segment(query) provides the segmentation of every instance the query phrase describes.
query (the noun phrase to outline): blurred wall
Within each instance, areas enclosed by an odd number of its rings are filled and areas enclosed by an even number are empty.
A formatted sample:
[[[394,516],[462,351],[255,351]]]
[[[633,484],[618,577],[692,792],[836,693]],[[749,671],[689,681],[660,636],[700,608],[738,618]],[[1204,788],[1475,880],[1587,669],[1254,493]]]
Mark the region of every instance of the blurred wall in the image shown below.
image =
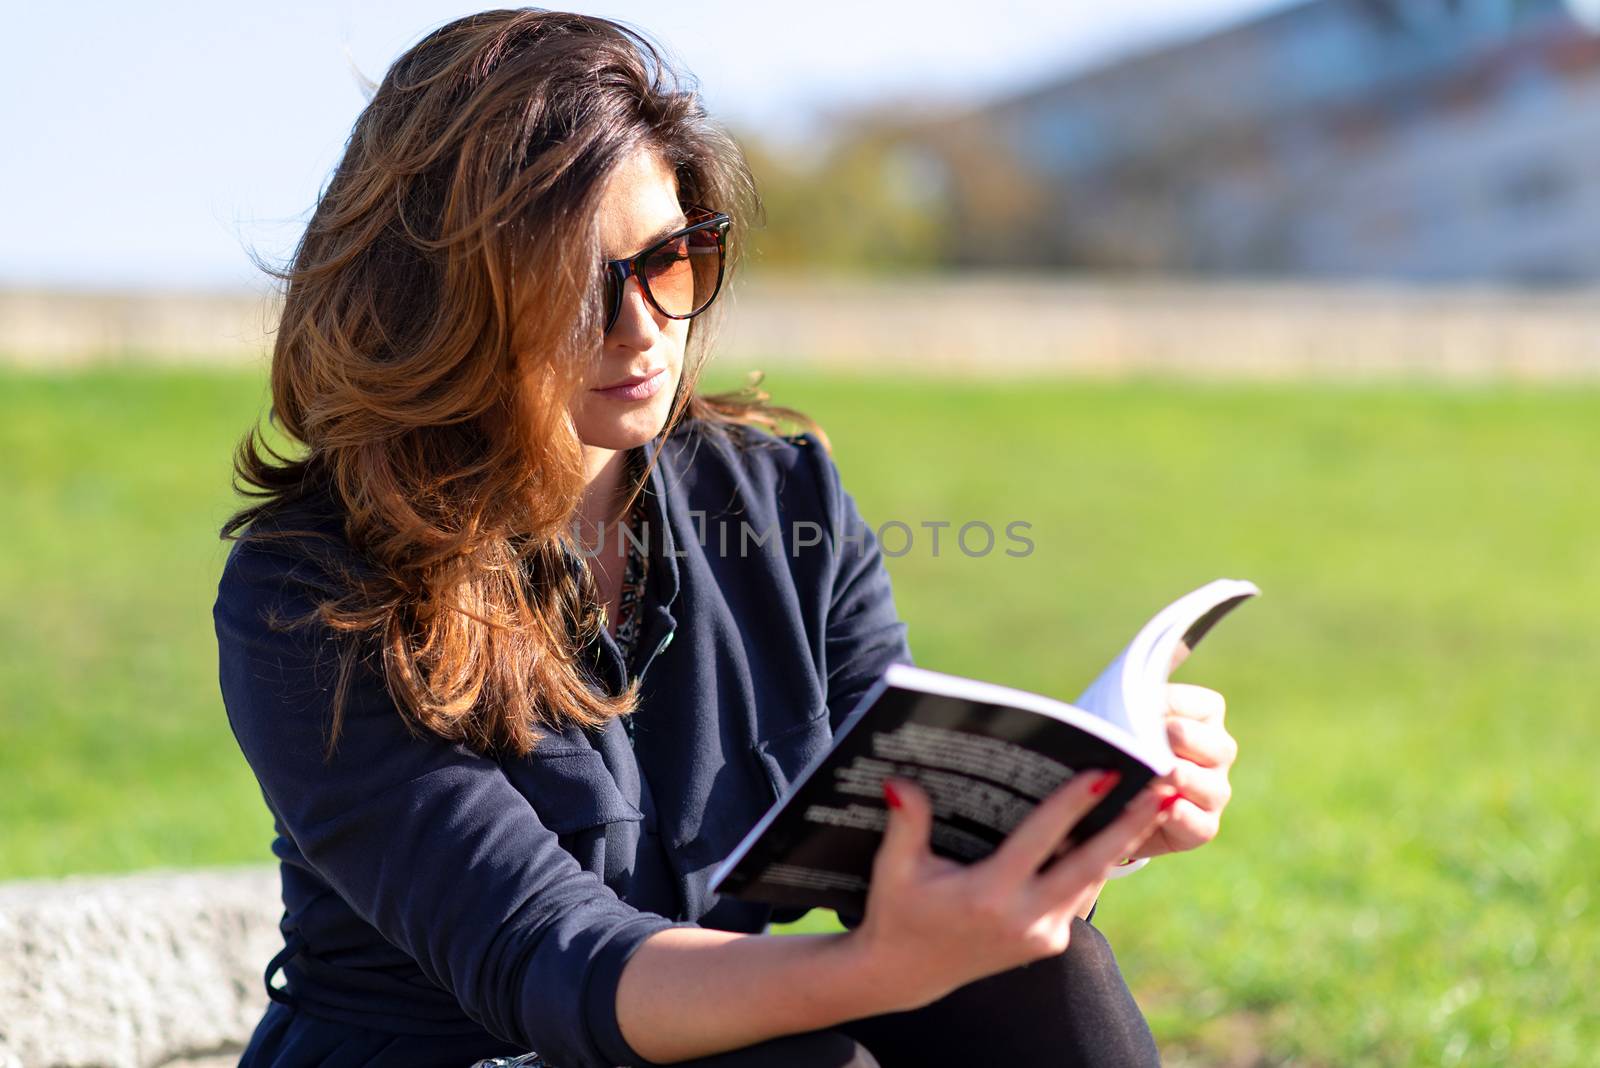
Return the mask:
[[[84,362],[130,361],[149,363],[236,361],[258,356],[270,347],[269,332],[276,317],[277,301],[259,294],[240,292],[59,290],[28,288],[0,290],[0,362],[61,366]]]
[[[1600,379],[1600,291],[1532,292],[1486,287],[1425,288],[1400,286],[1096,281],[1040,275],[988,273],[942,277],[865,277],[815,274],[751,277],[736,283],[724,305],[715,361],[730,370],[800,364],[866,372],[1102,375],[1144,373],[1178,376],[1495,379]],[[94,361],[263,363],[270,346],[273,301],[244,295],[177,293],[162,295],[0,292],[0,350],[10,362],[54,366]]]

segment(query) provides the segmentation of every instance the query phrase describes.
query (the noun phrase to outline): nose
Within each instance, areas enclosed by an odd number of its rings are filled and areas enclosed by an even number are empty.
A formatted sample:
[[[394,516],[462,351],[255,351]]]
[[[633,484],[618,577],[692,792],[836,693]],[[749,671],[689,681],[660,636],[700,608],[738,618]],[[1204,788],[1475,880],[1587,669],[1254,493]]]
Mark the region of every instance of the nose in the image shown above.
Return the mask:
[[[641,349],[649,348],[661,333],[662,327],[658,314],[645,297],[637,277],[629,276],[623,287],[617,317],[606,337],[606,342]]]

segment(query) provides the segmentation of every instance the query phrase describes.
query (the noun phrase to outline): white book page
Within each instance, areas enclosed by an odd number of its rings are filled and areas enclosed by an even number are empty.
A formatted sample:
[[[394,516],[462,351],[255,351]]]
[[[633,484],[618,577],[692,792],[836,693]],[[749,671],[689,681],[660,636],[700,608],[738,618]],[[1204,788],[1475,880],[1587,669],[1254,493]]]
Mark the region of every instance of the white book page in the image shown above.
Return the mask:
[[[1165,686],[1171,674],[1215,621],[1244,600],[1259,594],[1259,588],[1245,580],[1218,579],[1172,602],[1142,627],[1131,642],[1075,702],[1076,706],[1097,715],[1140,739],[1145,746],[1172,758],[1165,727],[1166,701]]]

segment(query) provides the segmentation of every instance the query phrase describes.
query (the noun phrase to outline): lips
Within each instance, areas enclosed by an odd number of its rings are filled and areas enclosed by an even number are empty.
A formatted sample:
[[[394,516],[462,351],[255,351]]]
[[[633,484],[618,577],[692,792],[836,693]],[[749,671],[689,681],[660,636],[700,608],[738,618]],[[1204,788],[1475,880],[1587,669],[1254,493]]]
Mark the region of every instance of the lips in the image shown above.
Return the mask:
[[[646,372],[633,375],[605,386],[595,388],[603,390],[621,389],[638,385],[649,380],[664,371],[665,367],[654,369]]]

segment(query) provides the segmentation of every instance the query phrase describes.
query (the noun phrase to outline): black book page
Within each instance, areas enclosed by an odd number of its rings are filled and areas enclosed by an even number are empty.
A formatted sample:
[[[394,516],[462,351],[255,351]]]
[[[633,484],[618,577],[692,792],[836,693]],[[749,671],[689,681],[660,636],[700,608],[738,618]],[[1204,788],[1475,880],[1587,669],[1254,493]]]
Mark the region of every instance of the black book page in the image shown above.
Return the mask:
[[[1148,765],[1115,745],[1073,725],[1037,712],[890,686],[838,733],[835,747],[803,777],[750,848],[712,888],[739,897],[783,906],[822,907],[859,915],[864,912],[871,867],[888,816],[880,785],[889,775],[916,781],[933,800],[934,818],[930,847],[939,855],[970,864],[988,856],[1037,803],[1079,771],[1091,768],[1116,769],[1123,775],[1117,787],[1073,829],[1068,841],[1078,841],[1106,825],[1155,774]]]

